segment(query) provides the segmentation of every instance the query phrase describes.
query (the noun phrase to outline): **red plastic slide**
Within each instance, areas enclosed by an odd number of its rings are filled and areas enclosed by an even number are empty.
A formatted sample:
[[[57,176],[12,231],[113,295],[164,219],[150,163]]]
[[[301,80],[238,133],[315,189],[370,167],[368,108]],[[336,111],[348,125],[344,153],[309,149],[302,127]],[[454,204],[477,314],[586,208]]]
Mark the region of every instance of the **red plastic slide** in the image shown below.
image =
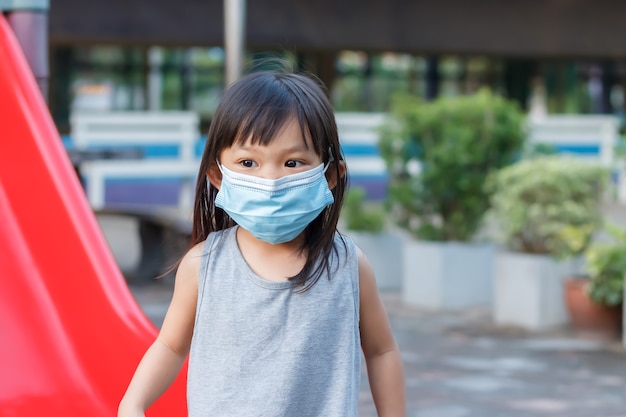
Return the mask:
[[[156,330],[133,299],[90,208],[23,54],[5,19],[0,15],[0,417],[60,416],[67,417],[111,417],[116,415],[117,405],[143,353],[156,336]],[[173,386],[150,410],[149,416],[186,416],[184,371]]]

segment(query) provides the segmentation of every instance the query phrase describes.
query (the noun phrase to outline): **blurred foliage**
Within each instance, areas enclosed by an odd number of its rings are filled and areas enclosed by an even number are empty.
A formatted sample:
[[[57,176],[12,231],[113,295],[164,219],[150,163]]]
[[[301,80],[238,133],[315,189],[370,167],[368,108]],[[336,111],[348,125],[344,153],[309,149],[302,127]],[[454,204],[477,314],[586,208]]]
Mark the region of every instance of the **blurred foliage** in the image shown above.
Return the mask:
[[[525,141],[523,126],[524,115],[516,104],[483,89],[471,96],[443,97],[431,102],[425,102],[414,96],[402,94],[393,97],[390,120],[381,130],[380,150],[390,174],[388,205],[398,223],[420,239],[439,241],[469,241],[474,237],[489,206],[489,195],[484,186],[487,177],[493,171],[510,164],[520,157]]]
[[[588,287],[589,294],[592,300],[600,304],[612,306],[623,304],[624,284],[624,276],[626,272],[626,231],[611,225],[607,225],[606,228],[612,238],[612,242],[595,242],[585,251],[585,256],[587,272],[590,278],[590,284]]]
[[[622,161],[622,162],[626,161],[626,136],[620,134],[617,144],[615,145],[614,152],[615,157]]]
[[[342,212],[342,217],[346,222],[346,226],[349,230],[375,232],[380,232],[383,230],[386,216],[384,209],[380,206],[367,202],[365,190],[359,187],[351,187],[348,191],[344,200]]]
[[[488,190],[493,193],[491,214],[497,221],[499,229],[509,249],[520,252],[535,254],[546,254],[561,258],[579,255],[587,248],[593,236],[601,226],[600,201],[609,183],[609,172],[604,167],[572,157],[554,155],[521,161],[494,174],[489,180],[487,186]]]

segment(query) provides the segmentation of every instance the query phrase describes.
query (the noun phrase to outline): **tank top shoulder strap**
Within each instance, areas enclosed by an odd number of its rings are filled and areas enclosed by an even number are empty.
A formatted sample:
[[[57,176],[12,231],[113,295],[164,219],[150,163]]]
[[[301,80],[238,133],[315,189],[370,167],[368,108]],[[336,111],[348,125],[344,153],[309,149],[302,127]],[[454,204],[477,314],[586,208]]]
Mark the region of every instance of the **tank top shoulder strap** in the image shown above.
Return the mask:
[[[214,253],[218,243],[226,234],[224,230],[211,232],[206,239],[203,246],[199,270],[198,283],[198,295],[196,309],[196,321],[197,319],[201,308],[203,297],[208,282],[211,256]]]
[[[359,295],[360,291],[359,284],[358,254],[356,245],[350,237],[337,232],[336,233],[334,239],[335,248],[338,258],[339,263],[338,267],[342,265],[348,268],[350,280],[355,296],[355,301],[357,310],[357,314],[359,314]]]

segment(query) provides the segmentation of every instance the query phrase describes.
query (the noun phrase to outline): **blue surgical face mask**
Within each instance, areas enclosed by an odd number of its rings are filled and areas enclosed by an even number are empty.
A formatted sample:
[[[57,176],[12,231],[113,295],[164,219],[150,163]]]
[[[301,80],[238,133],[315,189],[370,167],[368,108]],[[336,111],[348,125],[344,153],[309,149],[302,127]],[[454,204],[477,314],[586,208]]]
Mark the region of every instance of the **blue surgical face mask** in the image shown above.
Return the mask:
[[[261,240],[274,244],[288,242],[294,239],[329,205],[333,203],[334,199],[325,177],[326,168],[321,164],[315,168],[273,180],[261,178],[231,171],[219,164],[222,175],[221,186],[215,200],[215,205],[223,209],[235,222]]]

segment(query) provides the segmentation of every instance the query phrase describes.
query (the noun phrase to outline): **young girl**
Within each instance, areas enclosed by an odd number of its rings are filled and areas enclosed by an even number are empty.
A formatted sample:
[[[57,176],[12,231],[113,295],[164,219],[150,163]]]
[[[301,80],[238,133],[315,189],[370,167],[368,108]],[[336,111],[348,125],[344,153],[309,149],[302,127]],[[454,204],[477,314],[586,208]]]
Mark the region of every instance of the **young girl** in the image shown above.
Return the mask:
[[[118,417],[142,417],[145,411],[172,383],[189,354],[187,397],[189,417],[251,417],[255,416],[308,417],[357,417],[362,350],[378,415],[382,417],[405,416],[404,380],[400,354],[391,331],[370,264],[353,242],[336,231],[337,223],[347,181],[346,167],[341,154],[334,114],[323,88],[309,77],[281,72],[256,72],[242,78],[227,90],[212,121],[198,176],[192,234],[192,247],[179,264],[172,301],[157,339],[144,356],[119,406]]]

